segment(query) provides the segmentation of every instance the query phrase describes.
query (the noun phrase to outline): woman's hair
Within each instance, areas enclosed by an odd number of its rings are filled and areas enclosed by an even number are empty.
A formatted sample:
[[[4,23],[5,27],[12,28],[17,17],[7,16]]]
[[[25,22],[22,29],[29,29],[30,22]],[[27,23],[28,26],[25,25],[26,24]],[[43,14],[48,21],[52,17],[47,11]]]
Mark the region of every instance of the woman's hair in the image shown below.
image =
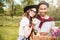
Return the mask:
[[[48,9],[49,5],[47,2],[43,1],[41,1],[38,5],[38,9],[39,7],[39,6],[43,4],[47,6]]]
[[[30,16],[29,14],[30,10],[26,11],[28,12],[25,12],[24,16],[25,16],[29,19],[30,23],[30,28],[32,24],[32,18],[34,18],[35,18],[37,14],[33,17]]]
[[[24,9],[24,11],[25,15],[23,16],[25,16],[29,19],[30,23],[30,27],[32,24],[32,18],[36,17],[36,14],[34,17],[31,17],[29,14],[29,13],[32,8],[36,8],[36,13],[37,15],[37,5],[29,5],[31,6],[26,6]]]

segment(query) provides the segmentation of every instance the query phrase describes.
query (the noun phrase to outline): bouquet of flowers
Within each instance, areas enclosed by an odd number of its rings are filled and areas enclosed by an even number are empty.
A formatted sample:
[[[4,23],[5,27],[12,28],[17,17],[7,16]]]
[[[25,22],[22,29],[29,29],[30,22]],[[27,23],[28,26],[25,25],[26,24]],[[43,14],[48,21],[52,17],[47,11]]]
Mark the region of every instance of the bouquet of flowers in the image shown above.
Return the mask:
[[[33,18],[32,21],[32,22],[35,26],[36,23],[38,23],[38,19],[37,18]]]
[[[38,22],[39,20],[37,18],[33,18],[32,21],[33,25],[35,26]],[[34,31],[35,36],[38,32],[35,28]]]
[[[60,36],[60,28],[56,27],[53,29],[51,30],[53,30],[52,35],[53,36],[57,37]]]

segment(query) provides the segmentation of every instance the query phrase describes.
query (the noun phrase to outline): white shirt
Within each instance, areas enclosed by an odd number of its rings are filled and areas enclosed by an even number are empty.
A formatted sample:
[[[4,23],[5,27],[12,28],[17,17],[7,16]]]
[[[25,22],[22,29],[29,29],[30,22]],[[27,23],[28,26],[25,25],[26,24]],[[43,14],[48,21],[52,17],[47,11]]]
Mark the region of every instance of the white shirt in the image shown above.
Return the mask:
[[[24,26],[28,25],[27,28],[28,31],[29,21],[30,20],[26,17],[23,17],[21,21],[20,22],[19,33],[19,35],[24,35]]]
[[[20,24],[19,31],[19,35],[23,35],[27,38],[30,34],[32,30],[32,26],[30,29],[29,24],[30,22],[28,18],[24,16],[21,21]]]
[[[39,31],[37,32],[45,32],[50,33],[50,29],[55,27],[55,22],[54,21],[50,21],[44,22],[41,28],[39,28],[39,24],[41,23],[40,19],[39,22],[35,25],[35,29]]]

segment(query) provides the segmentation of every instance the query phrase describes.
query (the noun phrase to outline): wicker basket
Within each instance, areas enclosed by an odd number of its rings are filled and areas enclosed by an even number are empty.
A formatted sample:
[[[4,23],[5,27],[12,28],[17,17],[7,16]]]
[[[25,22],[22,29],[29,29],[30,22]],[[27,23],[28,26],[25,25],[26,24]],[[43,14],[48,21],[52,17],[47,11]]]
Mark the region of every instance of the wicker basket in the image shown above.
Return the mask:
[[[56,37],[50,36],[46,35],[48,36],[44,36],[38,35],[38,36],[33,34],[32,38],[33,37],[32,39],[30,36],[30,40],[58,40],[58,38]]]

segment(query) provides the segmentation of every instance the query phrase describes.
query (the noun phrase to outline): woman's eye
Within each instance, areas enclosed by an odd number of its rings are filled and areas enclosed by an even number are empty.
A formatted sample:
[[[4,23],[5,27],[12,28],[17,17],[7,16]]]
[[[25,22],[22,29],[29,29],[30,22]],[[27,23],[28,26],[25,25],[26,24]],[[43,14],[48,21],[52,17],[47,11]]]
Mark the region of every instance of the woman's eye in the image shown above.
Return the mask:
[[[41,7],[40,10],[43,10]]]
[[[43,9],[46,10],[46,8]]]
[[[31,11],[35,13],[36,13],[36,11],[32,10]]]

